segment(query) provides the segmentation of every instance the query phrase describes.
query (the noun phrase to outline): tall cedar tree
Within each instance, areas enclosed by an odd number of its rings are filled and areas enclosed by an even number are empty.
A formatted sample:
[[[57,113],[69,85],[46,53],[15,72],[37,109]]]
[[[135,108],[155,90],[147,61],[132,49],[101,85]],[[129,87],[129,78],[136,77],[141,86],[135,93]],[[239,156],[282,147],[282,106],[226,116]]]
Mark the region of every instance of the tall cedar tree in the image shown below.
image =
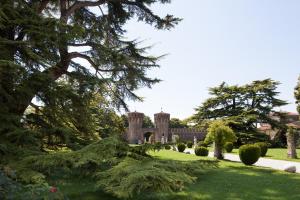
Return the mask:
[[[161,17],[152,12],[150,6],[156,3],[167,4],[171,0],[99,0],[89,1],[67,0],[0,0],[0,111],[2,127],[9,128],[8,124],[16,125],[32,101],[36,97],[46,102],[53,97],[51,91],[59,79],[72,80],[80,86],[84,85],[81,89],[87,91],[93,90],[106,97],[117,107],[126,107],[125,98],[140,99],[133,91],[143,86],[150,87],[159,81],[159,79],[147,77],[147,70],[158,66],[157,62],[160,57],[147,56],[147,48],[138,48],[139,42],[135,41],[128,41],[124,39],[125,30],[124,25],[133,18],[151,25],[158,29],[170,29],[181,20],[170,15]],[[88,63],[88,65],[81,64]]]
[[[275,112],[274,108],[288,104],[286,102],[277,98],[278,92],[275,90],[280,83],[269,79],[254,81],[252,83],[240,86],[234,85],[235,86],[230,86],[224,83],[216,87],[209,88],[209,94],[213,96],[208,99],[200,106],[196,110],[196,114],[193,116],[194,120],[200,123],[207,120],[223,119],[227,121],[227,122],[234,131],[244,133],[255,132],[257,127],[257,123],[268,123],[275,127],[279,126],[278,122],[270,118],[270,113]]]
[[[172,2],[168,0],[98,0],[88,1],[66,0],[0,0],[0,95],[0,129],[2,133],[11,131],[23,121],[24,113],[30,104],[34,106],[32,100],[36,98],[42,101],[43,105],[48,106],[62,96],[67,95],[63,92],[56,92],[59,87],[58,81],[63,80],[68,82],[80,98],[95,92],[108,99],[114,107],[127,109],[125,101],[128,98],[137,100],[141,99],[133,91],[144,86],[150,87],[160,81],[156,78],[151,78],[146,75],[148,70],[158,66],[157,62],[160,57],[147,56],[148,47],[140,48],[138,41],[130,41],[123,39],[126,31],[123,27],[130,20],[135,19],[151,25],[158,29],[170,29],[181,20],[170,15],[161,17],[152,12],[150,6],[156,3],[166,4]],[[74,102],[74,107],[85,106],[84,101]]]
[[[300,113],[300,77],[299,75],[297,86],[295,88],[294,94],[296,101],[298,113]]]

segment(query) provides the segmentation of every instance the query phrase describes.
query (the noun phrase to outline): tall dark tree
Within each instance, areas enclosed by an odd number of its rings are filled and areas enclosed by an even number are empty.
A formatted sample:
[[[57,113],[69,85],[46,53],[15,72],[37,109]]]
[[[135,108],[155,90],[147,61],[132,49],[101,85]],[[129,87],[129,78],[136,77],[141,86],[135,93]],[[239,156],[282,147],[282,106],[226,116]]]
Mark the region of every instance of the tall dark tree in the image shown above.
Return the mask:
[[[88,1],[66,0],[1,0],[0,5],[0,109],[2,117],[7,121],[13,120],[15,116],[21,118],[35,96],[54,97],[45,95],[55,87],[56,81],[60,79],[76,79],[76,83],[84,83],[83,90],[96,90],[100,94],[109,98],[117,107],[122,106],[126,108],[125,98],[140,99],[133,91],[142,86],[150,87],[160,80],[147,77],[145,72],[154,67],[158,67],[157,63],[158,57],[146,56],[147,48],[138,48],[138,41],[128,41],[124,39],[125,30],[124,25],[133,18],[154,26],[158,29],[170,29],[180,20],[170,15],[161,17],[153,13],[149,6],[156,3],[170,3],[170,1],[162,0],[106,0]]]
[[[300,77],[299,75],[297,86],[295,88],[294,94],[296,101],[298,113],[300,113]]]
[[[209,90],[212,97],[208,99],[200,106],[196,109],[196,113],[193,117],[196,122],[200,123],[207,120],[224,119],[235,132],[245,133],[256,132],[257,127],[257,123],[268,123],[275,127],[281,126],[278,122],[271,118],[270,114],[276,111],[273,109],[287,104],[286,102],[277,98],[279,93],[275,90],[280,83],[267,78],[266,80],[254,81],[252,83],[241,86],[229,86],[224,83],[216,87],[209,88]]]
[[[145,115],[143,119],[143,128],[153,128],[154,126],[154,124],[149,116]]]

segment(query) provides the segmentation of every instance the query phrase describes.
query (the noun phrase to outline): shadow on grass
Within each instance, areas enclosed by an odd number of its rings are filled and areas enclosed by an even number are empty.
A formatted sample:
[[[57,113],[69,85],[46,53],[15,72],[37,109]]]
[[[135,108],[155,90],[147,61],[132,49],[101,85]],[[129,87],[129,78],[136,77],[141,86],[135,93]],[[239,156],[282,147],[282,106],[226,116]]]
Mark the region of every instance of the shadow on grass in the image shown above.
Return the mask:
[[[220,200],[218,199],[227,200],[225,199],[232,200],[300,200],[300,176],[298,175],[285,173],[256,167],[240,166],[240,164],[226,162],[225,166],[224,166],[219,169],[213,170],[201,176],[196,184],[192,185],[183,192],[169,197],[169,199],[183,199],[206,200]]]

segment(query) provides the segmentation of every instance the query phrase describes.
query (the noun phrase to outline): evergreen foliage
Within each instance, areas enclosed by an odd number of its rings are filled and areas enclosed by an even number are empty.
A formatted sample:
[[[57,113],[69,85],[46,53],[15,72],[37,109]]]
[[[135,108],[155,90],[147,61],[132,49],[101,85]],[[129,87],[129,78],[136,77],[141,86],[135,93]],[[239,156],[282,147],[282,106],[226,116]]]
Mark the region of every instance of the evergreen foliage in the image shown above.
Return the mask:
[[[51,147],[62,147],[66,144],[69,148],[73,147],[77,149],[100,137],[106,137],[112,132],[122,132],[119,125],[113,126],[120,121],[114,112],[115,108],[127,108],[125,99],[142,100],[133,92],[138,88],[151,86],[160,80],[146,76],[148,71],[158,66],[159,57],[148,55],[148,47],[142,47],[138,41],[129,41],[124,39],[125,30],[124,26],[128,20],[135,18],[158,29],[170,29],[181,20],[171,15],[161,17],[152,12],[150,6],[157,3],[162,4],[170,3],[170,1],[159,0],[151,1],[146,0],[138,1],[98,1],[94,2],[86,1],[64,0],[55,1],[49,0],[34,1],[12,0],[2,0],[0,4],[0,131],[1,141],[9,141],[13,144],[22,145],[28,143],[41,149]],[[17,130],[26,128],[32,131]]]
[[[106,171],[97,174],[98,180],[98,186],[105,189],[108,192],[112,193],[118,197],[128,198],[140,194],[146,195],[157,192],[169,192],[182,190],[186,184],[189,184],[194,182],[199,174],[203,173],[202,169],[206,166],[212,167],[216,164],[215,161],[206,161],[184,162],[169,160],[144,159],[138,160],[131,158],[127,158],[114,167]]]
[[[270,117],[270,113],[276,113],[274,108],[282,106],[288,103],[276,97],[280,94],[276,91],[279,82],[269,79],[262,80],[254,81],[252,83],[240,86],[236,85],[230,86],[223,82],[220,86],[210,88],[209,92],[212,97],[207,100],[200,106],[196,109],[196,113],[193,117],[194,121],[199,124],[210,122],[209,120],[221,119],[226,121],[226,122],[235,132],[249,134],[254,137],[256,137],[258,142],[260,135],[252,134],[257,132],[257,123],[266,123],[271,124],[273,128],[281,128],[285,125],[279,123]],[[240,137],[241,135],[236,135],[240,138],[238,142],[242,143]]]
[[[172,128],[188,128],[187,122],[183,120],[181,120],[177,118],[171,118],[169,122],[169,127]]]
[[[265,156],[268,150],[268,144],[264,142],[259,142],[254,144],[257,145],[260,147],[261,151],[261,155],[259,156],[264,157]]]
[[[245,144],[247,145],[242,145],[239,149],[239,156],[242,162],[246,165],[252,165],[257,162],[260,157],[261,153],[261,150],[259,146],[252,144]]]
[[[218,120],[216,120],[211,123],[208,129],[208,132],[205,139],[205,143],[209,143],[214,142],[214,156],[218,158],[218,159],[222,159],[223,157],[222,151],[226,142],[234,142],[236,141],[236,137],[235,134],[232,129],[228,126],[222,121]]]
[[[193,146],[193,142],[192,141],[188,141],[187,143],[187,147],[190,148],[194,147]]]
[[[300,113],[300,76],[299,76],[297,85],[296,86],[294,92],[294,94],[296,101],[298,113]]]
[[[234,147],[232,142],[226,142],[224,146],[224,148],[228,154],[229,153],[232,152],[233,148]]]
[[[177,143],[177,148],[179,152],[184,152],[185,148],[186,150],[186,145],[183,143],[179,143],[178,145]]]
[[[200,156],[208,156],[209,152],[209,150],[205,147],[199,146],[201,147],[196,147],[195,150],[195,155]]]

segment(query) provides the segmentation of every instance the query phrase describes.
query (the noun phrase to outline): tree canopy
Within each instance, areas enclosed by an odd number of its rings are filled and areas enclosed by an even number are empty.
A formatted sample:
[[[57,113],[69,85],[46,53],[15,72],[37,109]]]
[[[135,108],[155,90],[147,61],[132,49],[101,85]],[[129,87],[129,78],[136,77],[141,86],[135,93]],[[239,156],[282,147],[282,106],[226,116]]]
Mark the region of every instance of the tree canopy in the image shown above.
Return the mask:
[[[125,31],[124,26],[129,20],[134,19],[152,25],[158,29],[170,29],[181,20],[171,15],[161,17],[152,12],[150,5],[157,3],[170,3],[170,1],[160,0],[119,1],[111,0],[86,1],[68,0],[40,0],[2,0],[0,4],[0,63],[1,97],[0,101],[1,113],[12,114],[21,117],[35,96],[44,102],[56,97],[52,93],[57,86],[57,80],[62,79],[72,83],[73,87],[80,87],[81,92],[94,91],[106,97],[117,107],[126,107],[125,99],[129,98],[137,100],[141,99],[133,91],[143,86],[150,87],[159,81],[157,78],[150,78],[146,74],[149,69],[158,66],[157,62],[160,57],[148,56],[147,51],[148,47],[139,47],[139,41],[129,41],[124,38]]]
[[[123,26],[130,20],[136,20],[151,25],[158,29],[170,29],[181,20],[169,14],[161,18],[150,9],[153,4],[164,4],[171,1],[159,0],[118,1],[112,0],[83,1],[71,0],[2,0],[0,4],[0,125],[1,137],[15,131],[18,128],[29,128],[35,131],[48,131],[54,134],[66,135],[71,132],[81,138],[85,138],[96,133],[103,134],[107,133],[109,128],[105,127],[105,122],[96,116],[104,116],[110,113],[110,121],[118,121],[117,117],[113,115],[114,109],[127,108],[126,99],[140,100],[142,99],[133,92],[140,87],[149,87],[160,81],[155,77],[147,77],[147,72],[153,68],[159,67],[158,61],[161,57],[152,56],[148,54],[149,47],[142,47],[139,41],[125,39],[126,30]],[[13,134],[19,138],[20,132]],[[15,137],[9,140],[15,141]],[[28,136],[33,134],[24,134]]]
[[[279,92],[276,91],[279,82],[269,79],[259,80],[240,86],[236,85],[230,86],[224,82],[218,86],[209,89],[209,93],[212,97],[208,98],[202,105],[197,108],[193,118],[198,124],[206,123],[210,120],[223,119],[236,133],[253,133],[257,132],[257,123],[267,123],[272,125],[272,127],[279,127],[282,125],[270,117],[272,113],[276,112],[276,108],[287,104],[287,102],[278,98]]]
[[[187,122],[185,120],[181,120],[177,118],[171,118],[169,123],[169,127],[172,128],[188,128]]]
[[[296,101],[298,113],[300,113],[300,76],[299,76],[297,85],[296,85],[295,89],[294,94]]]

